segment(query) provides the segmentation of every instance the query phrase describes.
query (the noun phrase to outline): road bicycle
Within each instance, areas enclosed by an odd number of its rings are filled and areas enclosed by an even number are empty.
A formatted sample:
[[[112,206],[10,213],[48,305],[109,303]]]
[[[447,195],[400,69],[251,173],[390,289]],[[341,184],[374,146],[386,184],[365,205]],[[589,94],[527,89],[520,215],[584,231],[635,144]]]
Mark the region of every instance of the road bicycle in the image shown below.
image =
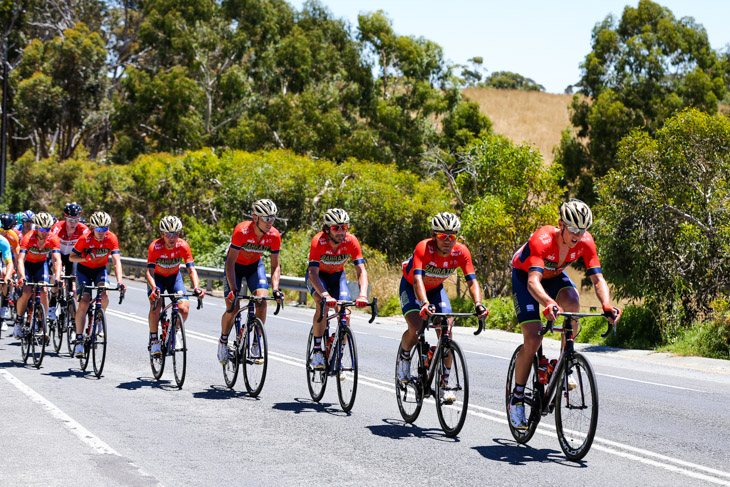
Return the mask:
[[[79,296],[83,296],[85,290],[96,291],[95,297],[90,302],[89,308],[87,312],[87,324],[81,339],[84,346],[84,356],[79,359],[82,371],[86,371],[90,358],[92,359],[95,377],[100,377],[104,368],[108,339],[105,314],[102,304],[102,293],[105,291],[120,291],[119,302],[120,306],[124,298],[124,288],[117,287],[84,285],[81,290]]]
[[[586,356],[574,350],[573,321],[586,317],[606,317],[606,314],[592,313],[562,312],[556,314],[564,317],[563,328],[555,327],[553,321],[549,321],[539,330],[540,337],[550,331],[563,332],[565,339],[565,345],[558,359],[552,361],[548,367],[547,384],[539,379],[539,360],[543,355],[542,343],[535,355],[524,393],[524,404],[527,429],[516,429],[509,419],[516,361],[523,345],[518,346],[511,359],[508,370],[505,393],[508,424],[512,435],[518,443],[525,444],[532,438],[542,417],[555,411],[555,423],[560,446],[567,458],[573,461],[581,460],[589,451],[595,434],[599,407],[597,386],[594,371]],[[609,323],[607,331],[600,336],[606,338],[614,326]]]
[[[23,320],[21,334],[21,355],[24,363],[27,363],[29,356],[32,356],[33,365],[37,368],[41,366],[45,353],[45,349],[48,342],[46,315],[46,311],[44,306],[41,302],[41,294],[42,288],[52,288],[56,285],[43,282],[25,284],[32,287],[32,296],[29,300]]]
[[[184,297],[180,294],[167,294],[158,295],[162,302],[159,318],[159,327],[161,351],[160,356],[153,356],[151,349],[151,343],[148,347],[153,375],[156,380],[160,379],[164,371],[167,355],[171,356],[176,384],[181,389],[185,380],[186,370],[186,357],[187,353],[185,327],[184,322],[178,308],[178,301]],[[202,298],[198,297],[197,310],[202,308]],[[171,300],[170,304],[165,305],[165,297]],[[170,318],[166,315],[170,311]]]
[[[424,400],[433,395],[436,406],[439,422],[446,436],[455,437],[462,429],[467,413],[469,397],[469,382],[467,366],[462,349],[451,337],[450,329],[452,325],[450,318],[477,317],[478,313],[433,313],[417,332],[418,338],[416,345],[410,350],[410,371],[416,370],[415,375],[411,375],[406,382],[400,382],[398,372],[402,359],[399,344],[396,362],[395,385],[397,401],[402,418],[408,423],[413,423],[420,413]],[[439,336],[437,346],[431,347],[425,339],[425,331],[429,328],[438,328]],[[473,333],[478,336],[484,329],[484,320],[480,319],[478,329]],[[446,378],[445,370],[451,370]]]
[[[337,376],[337,386],[339,402],[344,412],[349,412],[354,404],[357,390],[358,368],[358,362],[356,342],[352,331],[348,324],[350,312],[349,308],[356,305],[356,301],[337,301],[339,310],[330,314],[326,317],[327,322],[324,335],[322,339],[325,345],[324,355],[325,361],[323,368],[316,368],[311,365],[312,356],[315,352],[315,342],[312,327],[309,334],[306,357],[306,371],[308,388],[313,401],[318,402],[322,399],[326,388],[328,376]],[[378,316],[377,298],[373,298],[371,302],[366,304],[371,308],[370,324]],[[325,302],[321,300],[318,321],[324,320]],[[330,335],[329,321],[337,318],[337,329]]]
[[[244,324],[243,319],[244,308],[239,309],[234,319],[234,325],[229,336],[228,347],[228,359],[223,368],[224,379],[227,387],[233,388],[236,382],[241,364],[243,364],[243,371],[245,387],[250,396],[257,397],[262,390],[266,376],[268,361],[268,347],[265,329],[261,320],[255,316],[255,304],[264,301],[276,301],[275,297],[253,296],[246,296],[238,295],[237,300],[249,300],[245,310],[247,318]],[[277,306],[274,315],[278,314],[282,306],[277,300]],[[232,313],[234,308],[233,302],[227,312]]]
[[[7,283],[9,287],[7,297],[1,295],[1,288],[0,291],[0,307],[6,307],[8,311],[8,318],[0,318],[0,338],[2,335],[2,325],[5,324],[10,329],[14,326],[16,314],[15,311],[16,288],[15,283],[12,279],[0,279],[0,286],[3,286]]]
[[[64,332],[67,336],[68,355],[73,356],[72,340],[75,335],[75,303],[73,295],[73,286],[74,276],[61,276],[62,285],[57,292],[57,318],[54,320],[48,320],[49,328],[49,334],[51,335],[55,352],[59,354],[63,341]],[[69,322],[68,316],[72,316]]]

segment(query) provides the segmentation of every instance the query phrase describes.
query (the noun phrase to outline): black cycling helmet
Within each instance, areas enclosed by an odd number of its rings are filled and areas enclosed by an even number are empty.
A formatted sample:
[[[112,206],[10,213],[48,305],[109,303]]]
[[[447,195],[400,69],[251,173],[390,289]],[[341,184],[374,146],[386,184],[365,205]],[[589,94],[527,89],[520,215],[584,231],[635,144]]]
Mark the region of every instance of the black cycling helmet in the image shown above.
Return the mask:
[[[82,212],[82,207],[75,202],[66,205],[63,211],[64,215],[72,217],[78,217]]]
[[[16,219],[15,215],[7,213],[2,213],[0,216],[0,224],[4,230],[9,230],[14,228],[16,224]]]

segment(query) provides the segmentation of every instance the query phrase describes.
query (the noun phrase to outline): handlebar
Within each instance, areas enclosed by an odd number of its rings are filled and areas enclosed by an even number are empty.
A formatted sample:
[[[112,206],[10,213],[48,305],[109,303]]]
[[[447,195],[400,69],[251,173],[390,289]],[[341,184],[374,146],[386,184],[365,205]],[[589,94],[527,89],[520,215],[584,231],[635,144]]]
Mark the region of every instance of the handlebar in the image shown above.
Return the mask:
[[[268,301],[276,301],[276,298],[267,296],[254,296],[238,295],[235,300],[244,300],[244,299],[255,302]],[[277,306],[275,312],[274,310],[274,315],[278,315],[279,311],[283,306],[283,304],[277,301]],[[227,311],[227,313],[232,313],[234,308],[237,301],[234,301],[231,306]]]
[[[371,317],[368,323],[372,323],[378,315],[377,297],[373,297],[372,301],[365,306],[371,306]],[[324,298],[320,303],[320,309],[319,316],[316,322],[321,322],[324,317],[324,313],[326,305]],[[345,308],[357,305],[355,301],[341,300],[343,301],[337,301],[337,305]]]
[[[175,301],[180,300],[183,296],[183,295],[172,293],[161,293],[155,301],[155,309],[160,299],[165,298],[169,298]],[[198,310],[203,307],[203,297],[197,297],[198,304],[197,305]]]
[[[564,316],[569,319],[591,317],[602,317],[607,318],[611,316],[608,311],[601,313],[589,313],[558,311],[557,305],[553,307],[556,316]],[[543,329],[542,328],[538,333],[540,337],[553,330],[554,321],[549,319]],[[615,329],[612,323],[608,322],[608,326],[606,332],[599,335],[603,338],[607,338],[612,331],[615,333]]]
[[[434,324],[432,319],[436,317],[451,318],[476,317],[480,316],[476,313],[432,313],[426,322],[426,326],[429,327]],[[474,335],[479,335],[485,328],[485,319],[479,319],[479,324],[478,328],[474,333]]]
[[[107,291],[116,291],[120,292],[120,296],[118,304],[121,305],[125,297],[125,293],[124,288],[115,287],[107,286],[101,285],[103,286],[95,286],[84,284],[81,289],[79,293],[79,302],[85,291],[86,290],[96,290],[100,292]]]

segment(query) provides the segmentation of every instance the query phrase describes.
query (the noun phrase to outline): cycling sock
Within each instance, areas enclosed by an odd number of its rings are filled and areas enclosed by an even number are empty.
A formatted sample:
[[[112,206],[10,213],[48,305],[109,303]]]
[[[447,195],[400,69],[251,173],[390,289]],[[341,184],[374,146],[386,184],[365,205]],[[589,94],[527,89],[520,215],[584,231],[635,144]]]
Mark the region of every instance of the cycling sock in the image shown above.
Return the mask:
[[[77,341],[81,341],[83,338],[83,334],[78,334],[77,332],[76,337]]]
[[[150,343],[158,339],[158,333],[154,332],[156,333],[150,333],[150,338],[149,336]]]
[[[524,397],[524,394],[525,384],[516,384],[513,392],[513,396],[511,402],[513,405],[523,401]]]
[[[57,303],[57,298],[56,294],[52,293],[51,296],[49,306],[51,308],[55,308],[55,307]]]
[[[401,360],[406,361],[410,360],[410,351],[408,351],[401,349],[401,355],[400,353]]]
[[[314,337],[314,349],[317,350],[317,349],[321,350],[322,346],[321,348],[322,337]]]
[[[220,339],[220,343],[224,345],[227,345],[228,343],[228,335],[221,334]]]

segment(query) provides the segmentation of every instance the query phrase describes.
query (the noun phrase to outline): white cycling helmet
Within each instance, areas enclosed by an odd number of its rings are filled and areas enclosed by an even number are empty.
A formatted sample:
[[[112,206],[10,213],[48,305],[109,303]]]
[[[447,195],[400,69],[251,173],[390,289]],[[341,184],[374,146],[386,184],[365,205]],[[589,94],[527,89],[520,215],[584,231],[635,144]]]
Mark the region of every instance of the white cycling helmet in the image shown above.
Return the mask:
[[[333,208],[326,211],[323,218],[324,224],[330,226],[335,225],[348,224],[350,220],[349,216],[345,210],[337,208]]]
[[[89,220],[89,224],[91,228],[104,227],[108,227],[111,222],[111,217],[106,212],[100,211],[95,211],[91,216]]]
[[[253,203],[252,208],[253,214],[262,217],[269,217],[276,216],[278,210],[274,202],[268,199],[259,199]]]
[[[181,231],[183,226],[182,222],[178,217],[171,215],[167,215],[160,220],[159,227],[160,231],[166,233],[177,233]]]
[[[592,212],[586,203],[578,199],[571,198],[568,202],[563,203],[560,207],[559,211],[561,220],[565,223],[565,225],[577,228],[581,230],[587,230],[592,224]]]
[[[33,218],[33,222],[37,228],[43,228],[47,229],[52,227],[54,223],[54,220],[52,215],[46,212],[40,212],[35,214]]]
[[[438,232],[449,232],[447,231],[457,232],[460,230],[461,224],[459,218],[455,214],[448,212],[440,212],[431,219],[431,227],[433,231]]]

